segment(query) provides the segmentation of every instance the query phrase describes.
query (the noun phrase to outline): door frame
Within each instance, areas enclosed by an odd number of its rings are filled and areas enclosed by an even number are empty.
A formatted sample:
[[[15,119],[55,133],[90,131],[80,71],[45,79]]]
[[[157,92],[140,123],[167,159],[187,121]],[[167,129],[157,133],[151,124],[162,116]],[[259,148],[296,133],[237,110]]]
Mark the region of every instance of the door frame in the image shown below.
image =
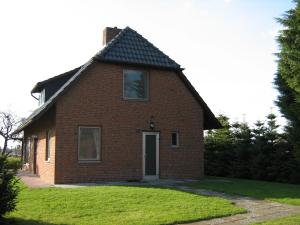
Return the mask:
[[[145,131],[147,132],[142,132],[142,146],[143,152],[142,156],[143,172],[143,180],[154,180],[159,179],[159,144],[159,132]],[[146,135],[156,135],[156,175],[145,175],[145,170],[146,152]]]

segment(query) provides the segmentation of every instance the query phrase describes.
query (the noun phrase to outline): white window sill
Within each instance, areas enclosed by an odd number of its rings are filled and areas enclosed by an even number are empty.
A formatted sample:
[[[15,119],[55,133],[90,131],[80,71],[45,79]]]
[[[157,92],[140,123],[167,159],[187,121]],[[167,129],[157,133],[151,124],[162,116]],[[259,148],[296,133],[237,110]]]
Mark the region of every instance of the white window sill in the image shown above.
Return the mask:
[[[180,148],[180,146],[178,145],[171,145],[171,148]]]
[[[78,163],[81,164],[87,164],[85,163],[89,164],[100,163],[103,161],[99,160],[78,160]]]

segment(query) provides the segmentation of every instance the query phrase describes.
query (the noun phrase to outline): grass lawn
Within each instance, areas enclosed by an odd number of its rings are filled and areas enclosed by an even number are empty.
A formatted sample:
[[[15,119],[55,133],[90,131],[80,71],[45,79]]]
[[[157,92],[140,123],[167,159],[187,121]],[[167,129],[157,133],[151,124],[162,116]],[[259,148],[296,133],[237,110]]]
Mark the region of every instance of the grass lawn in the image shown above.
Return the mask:
[[[255,225],[299,225],[300,223],[300,215],[295,215],[297,216],[293,216],[285,217],[280,219],[272,220],[260,223],[255,223]],[[252,225],[254,225],[253,223]]]
[[[254,198],[267,200],[294,205],[300,205],[300,185],[287,184],[281,183],[269,182],[250,180],[237,179],[223,178],[210,178],[197,183],[192,183],[188,186],[199,188],[207,189],[224,192],[230,194],[235,194],[247,196],[250,196]]]
[[[235,206],[228,201],[220,198],[202,196],[171,189],[152,187],[105,186],[97,186],[93,187],[71,188],[66,189],[60,188],[53,188],[33,189],[23,188],[19,195],[17,210],[5,216],[9,224],[32,225],[42,225],[67,224],[89,225],[98,224],[105,225],[109,224],[136,225],[134,224],[143,225],[170,224],[178,222],[191,221],[216,217],[221,217],[244,212],[246,211]]]
[[[207,179],[198,183],[187,184],[192,187],[212,190],[224,192],[230,194],[235,194],[253,197],[254,198],[267,200],[294,205],[300,205],[300,185],[296,185],[279,183],[259,181],[238,179],[220,178],[210,178],[212,179]],[[267,221],[268,222],[257,223],[257,225],[300,225],[300,211],[299,215],[286,217],[279,219]]]

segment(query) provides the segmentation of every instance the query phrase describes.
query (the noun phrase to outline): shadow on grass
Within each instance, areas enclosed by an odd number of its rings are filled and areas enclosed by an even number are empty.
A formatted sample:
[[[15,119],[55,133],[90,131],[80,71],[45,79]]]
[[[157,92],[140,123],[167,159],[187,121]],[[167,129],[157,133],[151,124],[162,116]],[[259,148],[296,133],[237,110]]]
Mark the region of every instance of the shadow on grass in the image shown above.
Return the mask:
[[[39,220],[26,219],[16,218],[2,218],[4,219],[0,219],[0,224],[3,225],[66,225],[68,224],[63,224],[51,223]]]

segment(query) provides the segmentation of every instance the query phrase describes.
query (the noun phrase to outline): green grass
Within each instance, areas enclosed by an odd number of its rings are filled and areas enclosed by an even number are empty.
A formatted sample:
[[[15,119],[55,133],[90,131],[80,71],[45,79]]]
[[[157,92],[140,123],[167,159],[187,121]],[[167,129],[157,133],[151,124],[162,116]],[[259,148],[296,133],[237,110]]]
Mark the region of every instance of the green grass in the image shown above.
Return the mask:
[[[206,189],[223,192],[230,194],[234,194],[248,196],[258,199],[268,200],[277,202],[282,203],[300,206],[300,185],[296,185],[279,183],[259,181],[238,179],[220,178],[210,178],[197,183],[191,183],[186,185],[196,188]],[[268,221],[259,223],[255,223],[255,225],[300,225],[300,214],[298,215],[285,217],[278,219]]]
[[[228,201],[221,198],[202,196],[171,189],[154,187],[103,186],[97,186],[93,187],[71,188],[66,189],[58,188],[54,188],[32,189],[24,188],[20,193],[16,211],[13,212],[6,216],[8,224],[33,225],[73,224],[84,225],[90,225],[97,224],[106,225],[110,224],[135,225],[142,225],[171,224],[178,222],[193,221],[217,217],[221,217],[244,212],[246,211],[235,206]]]
[[[300,223],[300,215],[297,215],[293,216],[285,217],[278,219],[272,220],[264,222],[252,224],[253,225],[299,225]]]
[[[300,185],[287,184],[281,183],[269,182],[250,180],[237,179],[223,178],[212,178],[210,179],[206,179],[200,182],[188,184],[191,187],[207,189],[217,191],[224,192],[230,194],[234,194],[248,196],[258,199],[270,200],[272,201],[294,205],[300,205]]]

